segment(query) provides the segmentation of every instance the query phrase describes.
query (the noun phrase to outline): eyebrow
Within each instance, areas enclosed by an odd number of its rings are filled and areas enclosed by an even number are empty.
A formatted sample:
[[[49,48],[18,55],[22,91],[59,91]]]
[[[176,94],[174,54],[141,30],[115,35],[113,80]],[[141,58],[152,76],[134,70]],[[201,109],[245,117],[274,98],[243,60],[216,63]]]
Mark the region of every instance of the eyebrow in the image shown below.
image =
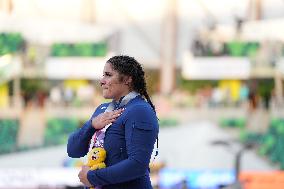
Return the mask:
[[[111,74],[111,72],[105,71],[104,74]]]

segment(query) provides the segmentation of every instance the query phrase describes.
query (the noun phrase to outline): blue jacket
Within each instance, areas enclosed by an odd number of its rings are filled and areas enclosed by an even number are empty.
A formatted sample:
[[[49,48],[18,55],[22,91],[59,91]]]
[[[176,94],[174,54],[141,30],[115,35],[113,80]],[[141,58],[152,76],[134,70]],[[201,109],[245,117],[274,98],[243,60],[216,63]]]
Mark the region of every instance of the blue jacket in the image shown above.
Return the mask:
[[[158,133],[158,121],[155,113],[149,104],[139,95],[127,103],[124,111],[106,131],[104,141],[104,147],[107,153],[107,156],[105,162],[107,167],[102,169],[89,171],[87,175],[89,182],[95,186],[103,186],[102,189],[152,189],[149,174],[149,165],[151,156]],[[67,152],[70,157],[77,158],[85,156],[88,152],[90,139],[96,130],[91,125],[91,118],[79,129],[70,135],[67,147]],[[99,106],[95,111],[91,117],[92,118],[104,112],[110,103],[106,103]]]

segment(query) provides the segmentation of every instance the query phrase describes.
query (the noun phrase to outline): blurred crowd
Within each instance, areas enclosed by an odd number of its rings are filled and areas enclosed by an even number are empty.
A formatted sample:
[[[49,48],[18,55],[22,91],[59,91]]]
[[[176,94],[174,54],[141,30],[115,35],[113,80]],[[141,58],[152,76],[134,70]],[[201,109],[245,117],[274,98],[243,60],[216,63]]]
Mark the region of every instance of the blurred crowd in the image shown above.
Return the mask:
[[[274,90],[264,95],[260,95],[254,87],[249,87],[246,82],[242,82],[240,87],[236,90],[229,87],[207,85],[199,88],[194,92],[182,89],[177,89],[170,95],[166,97],[170,106],[181,107],[211,108],[220,107],[241,107],[243,108],[248,107],[252,109],[260,108],[267,109],[278,106],[279,104],[276,100]],[[100,90],[95,87],[91,82],[87,84],[75,88],[59,84],[52,87],[47,91],[38,91],[32,95],[26,95],[22,92],[22,99],[25,107],[30,106],[38,107],[51,106],[55,107],[62,106],[74,107],[95,106],[104,98],[101,95]],[[156,93],[152,95],[157,104],[159,102],[160,94]]]
[[[77,87],[68,86],[64,86],[64,85],[60,83],[61,84],[55,85],[48,90],[39,90],[35,93],[31,94],[27,94],[24,92],[22,92],[22,97],[23,103],[25,107],[42,107],[42,108],[46,106],[58,107],[63,106],[70,107],[95,106],[102,98],[95,86],[90,83],[85,84]]]

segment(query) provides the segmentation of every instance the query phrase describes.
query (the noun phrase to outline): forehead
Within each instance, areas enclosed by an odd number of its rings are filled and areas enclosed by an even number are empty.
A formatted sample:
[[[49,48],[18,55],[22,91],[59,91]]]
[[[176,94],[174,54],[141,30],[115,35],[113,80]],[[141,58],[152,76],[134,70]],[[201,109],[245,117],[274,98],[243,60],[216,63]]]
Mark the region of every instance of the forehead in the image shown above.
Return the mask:
[[[119,71],[114,69],[111,63],[107,62],[106,61],[103,72],[104,74],[107,73],[107,72],[112,74],[113,75],[117,75],[118,77],[125,76],[125,75],[120,72]]]
[[[116,72],[113,68],[111,64],[109,63],[105,63],[104,70],[104,72]]]

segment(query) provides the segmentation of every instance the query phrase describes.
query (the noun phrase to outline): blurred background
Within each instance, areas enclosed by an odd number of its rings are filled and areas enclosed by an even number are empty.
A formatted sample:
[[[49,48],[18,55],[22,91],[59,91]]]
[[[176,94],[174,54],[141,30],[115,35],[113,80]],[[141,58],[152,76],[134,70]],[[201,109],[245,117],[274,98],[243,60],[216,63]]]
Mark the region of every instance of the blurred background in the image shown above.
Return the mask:
[[[106,60],[113,55],[125,54],[135,57],[143,66],[146,72],[149,91],[156,106],[160,124],[159,145],[159,156],[150,160],[152,187],[162,189],[208,189],[231,188],[258,189],[284,189],[284,116],[283,89],[284,67],[284,0],[107,0],[0,0],[0,188],[30,189],[41,188],[83,188],[77,177],[80,167],[84,162],[84,158],[78,159],[68,158],[66,151],[67,138],[70,133],[81,126],[90,117],[96,106],[105,101],[101,95],[101,90],[98,84]]]

